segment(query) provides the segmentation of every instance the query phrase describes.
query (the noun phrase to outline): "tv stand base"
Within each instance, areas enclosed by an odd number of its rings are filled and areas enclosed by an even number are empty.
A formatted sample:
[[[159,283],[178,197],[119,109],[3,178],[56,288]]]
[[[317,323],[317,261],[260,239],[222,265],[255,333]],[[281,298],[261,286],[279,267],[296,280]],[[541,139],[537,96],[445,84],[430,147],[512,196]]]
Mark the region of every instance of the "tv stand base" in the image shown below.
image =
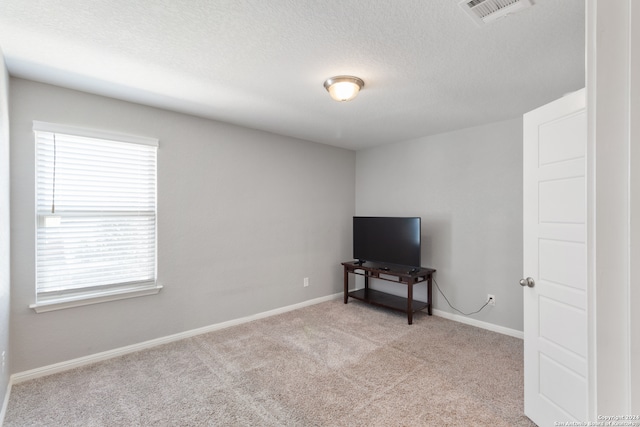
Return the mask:
[[[354,261],[342,263],[344,270],[344,303],[347,304],[349,297],[374,305],[407,313],[408,325],[413,324],[413,313],[427,308],[428,315],[432,315],[432,276],[436,270],[427,268],[413,269],[409,271],[400,271],[392,270],[386,267],[374,266],[365,266]],[[369,278],[373,278],[407,285],[407,298],[397,296],[369,288]],[[349,292],[348,287],[348,274],[364,276],[365,288]],[[417,283],[427,283],[427,302],[413,300],[413,286]],[[380,277],[380,275],[388,276],[393,278]]]

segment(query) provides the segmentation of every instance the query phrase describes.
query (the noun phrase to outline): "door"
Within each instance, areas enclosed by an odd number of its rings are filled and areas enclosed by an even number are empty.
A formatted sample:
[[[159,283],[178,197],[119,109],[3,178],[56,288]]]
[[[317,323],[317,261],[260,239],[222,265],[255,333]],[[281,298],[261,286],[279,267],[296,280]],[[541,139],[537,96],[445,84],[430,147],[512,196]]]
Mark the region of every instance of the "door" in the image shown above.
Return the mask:
[[[585,90],[580,90],[526,114],[523,119],[523,228],[524,276],[521,282],[524,294],[524,350],[525,414],[540,426],[553,426],[554,422],[571,421],[586,421],[588,416],[587,304],[586,171],[587,123],[585,105]]]

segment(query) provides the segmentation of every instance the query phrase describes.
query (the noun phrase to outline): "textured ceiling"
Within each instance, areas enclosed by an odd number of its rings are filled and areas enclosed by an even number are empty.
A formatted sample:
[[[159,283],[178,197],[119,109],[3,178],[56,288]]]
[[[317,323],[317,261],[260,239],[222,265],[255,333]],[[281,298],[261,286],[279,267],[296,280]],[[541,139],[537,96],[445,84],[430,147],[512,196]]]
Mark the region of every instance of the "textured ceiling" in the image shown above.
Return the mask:
[[[11,75],[201,116],[294,137],[352,149],[387,144],[514,117],[584,86],[584,0],[534,0],[535,6],[479,29],[461,10],[457,0],[135,0],[1,0],[0,5],[0,43]],[[364,79],[366,86],[355,100],[341,104],[330,99],[322,84],[327,77],[348,73]]]

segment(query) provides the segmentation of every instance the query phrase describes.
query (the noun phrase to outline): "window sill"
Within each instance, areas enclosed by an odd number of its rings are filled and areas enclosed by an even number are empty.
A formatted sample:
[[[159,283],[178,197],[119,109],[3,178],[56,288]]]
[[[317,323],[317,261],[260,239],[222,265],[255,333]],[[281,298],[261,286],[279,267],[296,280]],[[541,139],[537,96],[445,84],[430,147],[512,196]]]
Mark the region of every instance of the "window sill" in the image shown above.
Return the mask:
[[[154,285],[150,287],[127,289],[121,289],[96,293],[57,297],[52,298],[29,305],[29,308],[33,309],[36,313],[42,313],[81,306],[144,296],[158,294],[162,288],[162,285]]]

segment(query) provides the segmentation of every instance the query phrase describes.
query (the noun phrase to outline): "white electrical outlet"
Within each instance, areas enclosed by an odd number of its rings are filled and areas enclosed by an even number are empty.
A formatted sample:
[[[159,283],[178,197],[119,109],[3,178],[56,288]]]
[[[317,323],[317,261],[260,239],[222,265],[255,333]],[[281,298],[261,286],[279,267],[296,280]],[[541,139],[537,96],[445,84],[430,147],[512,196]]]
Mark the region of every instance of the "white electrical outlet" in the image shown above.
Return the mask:
[[[305,277],[303,282],[303,286],[306,287],[310,286],[309,285],[309,278],[307,277]]]
[[[488,294],[487,299],[488,304],[492,306],[495,306],[495,296],[491,294]]]

